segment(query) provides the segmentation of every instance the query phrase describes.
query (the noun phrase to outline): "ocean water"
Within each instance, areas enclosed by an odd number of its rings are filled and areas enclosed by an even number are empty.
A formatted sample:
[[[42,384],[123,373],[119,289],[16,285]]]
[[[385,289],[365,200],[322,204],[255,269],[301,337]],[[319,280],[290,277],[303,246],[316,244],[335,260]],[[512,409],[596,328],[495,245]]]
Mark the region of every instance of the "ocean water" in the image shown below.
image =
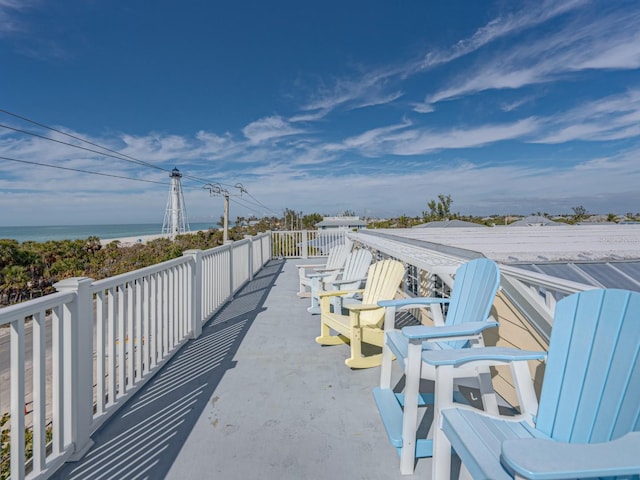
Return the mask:
[[[19,242],[30,241],[42,242],[50,240],[64,240],[85,239],[90,236],[96,236],[102,239],[108,239],[158,234],[162,234],[162,224],[116,224],[114,225],[81,225],[59,226],[22,226],[6,227],[0,226],[0,239],[13,239]],[[190,223],[190,231],[206,230],[210,228],[221,228],[213,223]]]

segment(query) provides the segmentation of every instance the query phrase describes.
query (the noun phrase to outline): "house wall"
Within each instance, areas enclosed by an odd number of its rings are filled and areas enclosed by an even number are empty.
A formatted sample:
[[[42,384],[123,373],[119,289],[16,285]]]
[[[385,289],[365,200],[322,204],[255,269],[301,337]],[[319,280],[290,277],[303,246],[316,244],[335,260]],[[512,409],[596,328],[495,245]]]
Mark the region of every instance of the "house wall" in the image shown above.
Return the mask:
[[[516,348],[524,350],[541,351],[548,351],[548,344],[526,320],[520,312],[515,309],[502,292],[499,292],[494,302],[492,313],[499,323],[498,329],[487,329],[484,334],[485,344],[506,347]],[[492,368],[492,377],[495,390],[511,405],[518,406],[518,400],[515,392],[513,380],[508,366]],[[545,364],[539,361],[529,361],[529,367],[538,398],[540,398],[541,387]]]

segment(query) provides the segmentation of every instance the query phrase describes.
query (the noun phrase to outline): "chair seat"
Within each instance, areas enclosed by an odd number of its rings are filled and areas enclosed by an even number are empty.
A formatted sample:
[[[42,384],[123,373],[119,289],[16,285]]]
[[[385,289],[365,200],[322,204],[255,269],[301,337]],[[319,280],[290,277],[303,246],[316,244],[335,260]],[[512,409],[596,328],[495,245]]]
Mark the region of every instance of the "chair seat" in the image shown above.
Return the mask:
[[[504,440],[519,438],[548,438],[524,421],[504,420],[487,416],[469,409],[459,408],[442,410],[442,428],[451,442],[452,446],[474,479],[501,480],[512,480],[513,476],[504,469],[500,461],[501,447]]]

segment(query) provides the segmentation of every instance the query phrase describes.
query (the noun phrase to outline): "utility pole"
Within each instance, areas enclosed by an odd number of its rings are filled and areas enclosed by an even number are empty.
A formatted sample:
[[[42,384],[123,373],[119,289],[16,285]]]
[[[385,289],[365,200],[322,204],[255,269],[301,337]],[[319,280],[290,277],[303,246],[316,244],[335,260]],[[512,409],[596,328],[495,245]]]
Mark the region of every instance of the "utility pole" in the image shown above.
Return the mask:
[[[228,236],[229,214],[229,192],[225,190],[223,191],[224,201],[224,211],[223,242],[226,244],[228,241]]]
[[[224,198],[223,230],[223,242],[226,244],[229,240],[228,229],[229,231],[229,199],[231,195],[229,191],[223,188],[220,184],[215,183],[213,184],[207,184],[202,187],[209,190],[211,196],[223,196]],[[238,183],[234,187],[239,189],[240,193],[238,196],[247,191],[242,184]]]

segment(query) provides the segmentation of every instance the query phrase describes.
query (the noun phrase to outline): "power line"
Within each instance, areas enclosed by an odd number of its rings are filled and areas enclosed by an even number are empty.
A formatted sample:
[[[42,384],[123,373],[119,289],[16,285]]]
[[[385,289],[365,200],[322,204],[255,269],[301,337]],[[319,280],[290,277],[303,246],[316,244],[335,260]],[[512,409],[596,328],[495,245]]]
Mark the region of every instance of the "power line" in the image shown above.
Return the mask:
[[[163,171],[170,172],[170,171],[164,168],[156,166],[137,160],[131,160],[107,153],[81,146],[44,136],[36,133],[2,124],[0,124],[0,127],[39,138],[50,141],[69,146],[101,155],[136,164],[155,168]]]
[[[25,130],[20,129],[6,125],[0,124],[0,127],[46,140],[54,142],[100,155],[109,157],[147,167],[152,168],[171,173],[171,170],[150,163],[90,141],[78,136],[76,136],[21,115],[0,108],[1,112],[45,129],[47,129],[68,137],[112,153],[107,153],[56,139]],[[93,174],[138,181],[168,185],[165,183],[131,178],[129,177],[106,174],[52,165],[13,159],[6,157],[0,157],[1,158],[7,160],[68,170],[84,173]],[[251,194],[240,184],[233,185],[219,182],[214,182],[219,185],[229,187],[240,188],[241,193],[247,193],[259,206],[275,213],[279,212],[266,206]],[[183,174],[183,178],[206,184],[212,183],[209,179]],[[202,188],[199,186],[197,187],[185,186],[189,188]]]
[[[252,194],[245,190],[245,191],[251,198],[255,200],[255,202],[264,208],[270,211],[276,213],[280,213],[268,207],[261,202],[252,195]]]
[[[76,136],[60,130],[44,124],[28,118],[0,108],[0,112],[4,113],[28,122],[41,127],[61,134],[107,151],[129,159],[137,163],[153,168],[157,168],[162,170],[169,171],[161,167],[156,166],[152,164],[135,158],[95,143],[78,136]],[[48,137],[41,137],[47,139],[51,139]]]
[[[75,139],[98,147],[107,151],[115,153],[115,155],[85,147],[49,137],[33,132],[2,124],[0,124],[0,127],[20,133],[36,137],[45,140],[54,142],[93,153],[117,159],[123,161],[160,170],[171,174],[171,170],[140,160],[125,154],[122,154],[116,151],[73,135],[69,134],[37,122],[25,118],[2,109],[0,109],[0,112],[4,112],[30,122],[36,125],[41,126]],[[193,180],[204,183],[211,182],[208,180],[188,175],[183,175],[184,178]],[[233,185],[221,183],[221,185],[231,186]]]
[[[140,179],[117,175],[91,171],[80,169],[73,168],[30,161],[22,160],[1,156],[0,155],[0,159],[10,161],[26,164],[41,166],[77,172],[82,173],[102,176],[121,179],[164,185],[169,185],[169,183],[162,182],[150,180]]]

